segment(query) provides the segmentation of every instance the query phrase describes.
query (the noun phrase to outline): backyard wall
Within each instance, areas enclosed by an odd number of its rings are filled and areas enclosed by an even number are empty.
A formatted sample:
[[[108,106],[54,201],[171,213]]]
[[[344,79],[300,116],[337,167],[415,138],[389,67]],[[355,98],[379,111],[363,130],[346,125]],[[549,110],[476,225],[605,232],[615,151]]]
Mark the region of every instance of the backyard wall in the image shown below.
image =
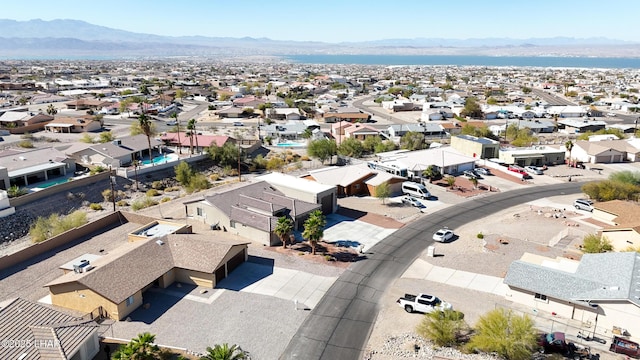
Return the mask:
[[[79,187],[95,183],[109,178],[109,172],[104,172],[84,178],[77,179],[46,188],[39,191],[20,196],[15,198],[11,198],[10,201],[11,206],[18,207],[44,198],[57,193],[65,191],[70,191],[78,187]]]

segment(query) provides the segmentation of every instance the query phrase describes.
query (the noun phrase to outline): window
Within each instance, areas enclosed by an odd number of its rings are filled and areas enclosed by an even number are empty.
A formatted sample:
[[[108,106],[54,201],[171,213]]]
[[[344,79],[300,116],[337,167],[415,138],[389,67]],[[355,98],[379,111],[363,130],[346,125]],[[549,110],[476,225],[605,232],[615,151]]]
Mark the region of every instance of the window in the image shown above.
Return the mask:
[[[535,300],[543,302],[548,303],[548,301],[547,296],[542,294],[536,293],[534,296],[534,298]]]
[[[203,212],[204,213],[202,208],[198,207],[196,209],[197,216],[203,216]]]
[[[236,222],[232,220],[231,222],[230,220],[230,226],[231,228],[235,228],[236,226]]]
[[[134,298],[133,294],[132,296],[128,297],[126,300],[126,305],[127,307],[133,304],[135,299]]]

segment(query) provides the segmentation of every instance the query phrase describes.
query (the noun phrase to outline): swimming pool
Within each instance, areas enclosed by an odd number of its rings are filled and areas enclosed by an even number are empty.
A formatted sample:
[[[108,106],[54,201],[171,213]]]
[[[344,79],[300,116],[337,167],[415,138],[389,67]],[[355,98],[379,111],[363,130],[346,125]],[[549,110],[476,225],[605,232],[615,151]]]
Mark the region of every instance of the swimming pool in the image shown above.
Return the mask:
[[[282,147],[305,147],[306,145],[306,143],[279,143],[275,146]]]
[[[43,189],[56,185],[68,182],[70,178],[64,177],[60,178],[56,178],[45,182],[41,182],[33,184],[30,184],[29,187],[33,189]]]
[[[160,164],[172,161],[177,159],[178,157],[177,155],[173,154],[162,154],[164,155],[154,157],[153,159],[153,163],[156,164]],[[141,161],[143,165],[149,165],[152,163],[149,159],[145,159]]]

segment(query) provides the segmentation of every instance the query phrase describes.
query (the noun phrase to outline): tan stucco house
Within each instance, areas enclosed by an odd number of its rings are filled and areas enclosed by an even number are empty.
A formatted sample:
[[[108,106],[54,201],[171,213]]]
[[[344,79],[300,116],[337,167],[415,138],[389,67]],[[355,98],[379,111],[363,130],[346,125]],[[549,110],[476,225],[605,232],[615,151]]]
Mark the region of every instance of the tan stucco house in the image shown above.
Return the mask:
[[[74,267],[74,271],[65,271],[64,275],[44,285],[50,289],[51,304],[87,313],[100,307],[108,317],[121,320],[144,303],[144,292],[152,287],[165,288],[175,282],[213,288],[233,270],[247,259],[247,242],[215,240],[210,235],[192,234],[169,234],[159,237],[151,237],[127,243],[105,255],[96,258],[92,261],[81,261]]]
[[[634,202],[619,200],[596,203],[593,205],[594,209],[592,215],[593,219],[609,225],[601,229],[602,236],[608,240],[613,247],[614,251],[624,251],[631,248],[640,249],[640,205]]]

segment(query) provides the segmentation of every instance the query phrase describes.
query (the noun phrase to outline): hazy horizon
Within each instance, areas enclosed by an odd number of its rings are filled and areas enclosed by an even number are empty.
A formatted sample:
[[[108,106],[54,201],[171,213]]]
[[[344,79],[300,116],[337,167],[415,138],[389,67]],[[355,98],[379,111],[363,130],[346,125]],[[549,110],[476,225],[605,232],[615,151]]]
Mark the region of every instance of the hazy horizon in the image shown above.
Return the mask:
[[[369,41],[394,39],[438,38],[456,40],[487,38],[519,39],[569,37],[578,39],[601,38],[639,43],[635,14],[640,13],[640,2],[583,0],[520,2],[491,0],[485,1],[462,0],[455,2],[407,1],[397,4],[374,1],[347,1],[327,0],[320,2],[298,2],[290,0],[272,0],[268,6],[257,0],[234,2],[203,1],[187,5],[167,0],[157,0],[152,3],[111,0],[102,6],[78,0],[68,0],[61,3],[42,0],[31,0],[28,7],[16,2],[4,3],[1,18],[15,21],[42,20],[80,20],[96,25],[138,33],[169,36],[247,37],[289,41],[318,41],[332,43]]]

